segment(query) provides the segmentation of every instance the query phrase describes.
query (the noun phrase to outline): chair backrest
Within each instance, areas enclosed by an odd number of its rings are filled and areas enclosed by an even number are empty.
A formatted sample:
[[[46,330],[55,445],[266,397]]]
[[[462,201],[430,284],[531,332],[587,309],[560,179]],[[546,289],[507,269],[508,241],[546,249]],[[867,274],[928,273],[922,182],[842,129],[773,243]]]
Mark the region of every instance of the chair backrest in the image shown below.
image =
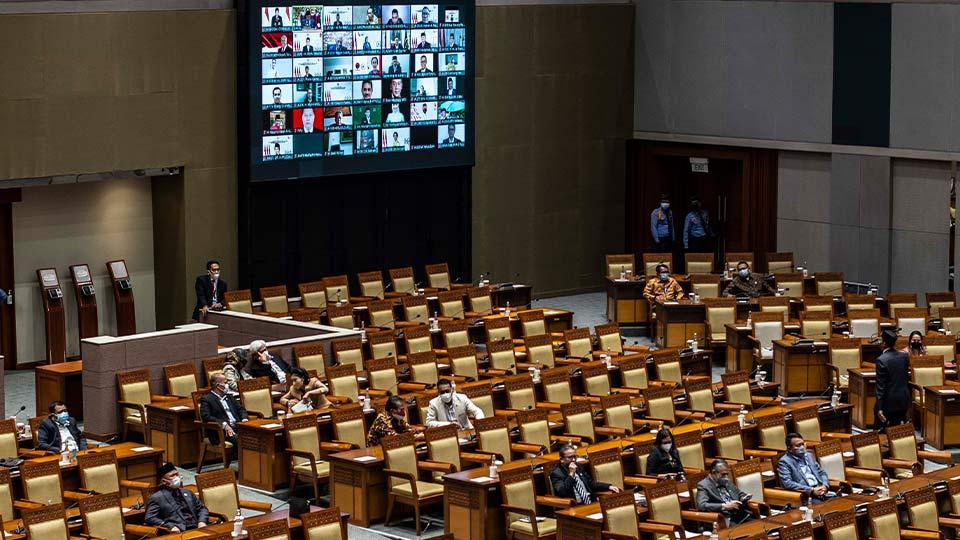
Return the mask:
[[[369,386],[372,389],[395,392],[398,382],[396,357],[388,357],[369,360],[364,363],[368,374]]]
[[[849,373],[849,369],[855,369],[861,367],[861,363],[862,345],[859,339],[833,338],[828,341],[828,362],[832,365],[836,366],[840,372],[841,384],[846,384]]]
[[[334,438],[339,441],[347,442],[359,448],[365,447],[367,430],[366,429],[365,417],[361,405],[357,404],[350,404],[348,405],[342,405],[330,411]]]
[[[623,344],[618,324],[615,322],[595,326],[594,332],[597,337],[598,343],[598,350],[613,353],[619,354],[623,353]]]
[[[897,293],[891,292],[886,295],[890,317],[895,318],[899,317],[899,310],[905,308],[913,308],[917,307],[918,301],[917,303],[918,295],[915,293]]]
[[[688,401],[688,406],[689,410],[697,412],[704,412],[711,415],[715,414],[712,383],[710,379],[706,377],[699,377],[697,378],[689,378],[683,385]]]
[[[929,317],[929,309],[925,307],[900,307],[897,311],[896,322],[897,320],[898,331],[900,335],[907,336],[914,331],[918,331],[922,334],[926,334]]]
[[[674,269],[673,262],[673,256],[669,253],[646,253],[642,255],[644,271],[644,276],[654,276],[656,273],[656,267],[661,264],[666,264],[670,269]]]
[[[256,412],[268,418],[273,417],[271,388],[270,381],[266,376],[257,378],[238,381],[238,391],[242,406],[249,412]]]
[[[469,328],[470,324],[465,320],[461,318],[452,320],[440,321],[439,326],[442,335],[445,348],[450,348],[462,346],[470,344]]]
[[[671,387],[667,385],[651,387],[641,391],[647,408],[647,417],[655,419],[662,420],[672,423],[676,421],[673,399],[673,392]]]
[[[893,498],[882,499],[875,501],[867,505],[867,512],[872,538],[879,538],[897,540],[901,538],[900,531],[901,527],[900,523],[899,512],[897,506],[897,500]]]
[[[605,424],[609,427],[625,429],[631,433],[634,431],[632,409],[629,394],[615,394],[607,396],[600,397],[600,405],[604,412]]]
[[[407,354],[413,354],[432,350],[432,340],[430,328],[426,325],[419,325],[403,329],[403,336]],[[423,298],[422,296],[417,298]]]
[[[587,438],[592,441],[595,437],[592,408],[590,402],[581,401],[561,404],[561,411],[566,427],[566,433]]]
[[[226,303],[226,306],[229,310],[244,313],[253,313],[252,298],[252,292],[248,289],[225,292],[223,296]]]
[[[570,382],[570,374],[567,368],[554,368],[556,369],[545,370],[541,372],[541,383],[546,401],[561,404],[572,402],[572,394]]]
[[[609,278],[618,279],[622,273],[631,272],[631,274],[635,273],[635,256],[632,254],[607,254],[605,257],[605,275]]]
[[[390,300],[378,300],[367,304],[367,310],[370,326],[373,326],[386,329],[395,329],[394,301]]]
[[[744,459],[743,446],[741,427],[738,422],[731,422],[718,425],[713,429],[719,457],[733,459],[738,461]]]
[[[876,296],[865,294],[845,293],[844,296],[844,302],[847,312],[854,310],[859,310],[872,309],[876,308]]]
[[[417,461],[414,443],[414,434],[409,432],[399,434],[382,438],[381,443],[384,458],[385,468],[411,474],[414,478],[418,478]],[[406,480],[390,477],[389,482],[390,490],[399,485],[407,485]]]
[[[87,452],[77,455],[77,461],[82,488],[100,493],[112,493],[120,490],[119,473],[116,454],[114,450],[105,449],[94,452]]]
[[[356,327],[353,312],[355,307],[348,302],[339,305],[333,304],[328,305],[327,310],[327,314],[329,325],[338,328],[346,329],[350,330]]]
[[[712,341],[722,341],[726,339],[726,330],[725,325],[736,323],[736,299],[732,298],[721,298],[711,299],[709,298],[702,301],[705,307],[706,332]]]
[[[951,513],[956,514],[960,511],[960,479],[950,479],[947,486],[950,497],[950,503]]]
[[[120,398],[121,401],[125,401],[142,405],[146,405],[151,402],[150,373],[147,369],[139,369],[117,373],[117,381]],[[139,411],[135,409],[125,408],[122,415],[126,417],[134,415],[139,416]]]
[[[742,461],[730,464],[730,472],[736,485],[742,492],[752,494],[754,501],[764,503],[763,485],[764,485],[760,463],[759,459],[749,459]]]
[[[181,397],[189,397],[192,393],[198,389],[197,373],[195,364],[191,362],[168,365],[164,367],[164,373],[166,381],[168,394]]]
[[[829,439],[820,442],[813,447],[814,452],[818,462],[829,478],[842,481],[846,479],[845,472],[845,466],[842,451],[842,446],[839,439]]]
[[[329,276],[322,279],[323,284],[328,303],[341,302],[348,302],[350,297],[348,285],[348,279],[346,275],[338,275],[336,276]]]
[[[534,408],[536,403],[534,384],[532,379],[529,374],[525,373],[504,377],[503,382],[509,408],[520,410]]]
[[[879,335],[880,325],[880,313],[879,309],[850,310],[848,308],[847,315],[849,321],[850,333],[851,337],[860,338],[873,338]]]
[[[762,349],[768,349],[772,348],[772,342],[783,338],[783,326],[784,322],[781,313],[761,313],[753,313],[753,325],[751,333],[758,342]]]
[[[489,286],[470,288],[467,293],[470,311],[482,315],[488,315],[492,313],[493,308],[491,291]]]
[[[221,373],[224,365],[225,364],[224,357],[220,356],[214,356],[216,357],[205,358],[201,361],[206,383],[209,386],[211,380],[214,375]]]
[[[824,296],[841,296],[843,293],[843,273],[833,272],[819,272],[814,275],[817,289],[817,295]]]
[[[401,303],[405,321],[412,322],[417,322],[424,324],[430,319],[430,315],[427,296],[423,295],[417,295],[413,296],[408,296],[401,298]]]
[[[643,389],[647,388],[649,383],[646,357],[638,354],[619,358],[617,362],[620,368],[622,384],[625,387]]]
[[[481,419],[474,419],[472,423],[476,432],[478,443],[478,449],[484,452],[494,453],[501,456],[505,463],[512,461],[511,443],[509,433],[508,422],[506,418],[501,416],[494,416]]]
[[[684,255],[685,265],[685,272],[690,275],[699,274],[712,274],[714,271],[714,253],[687,253]]]
[[[914,427],[912,423],[887,426],[884,430],[887,436],[890,452],[890,457],[895,459],[907,461],[911,463],[918,463],[917,442],[915,435]],[[912,472],[908,469],[896,469],[895,472],[898,476],[904,476]]]
[[[452,373],[457,376],[467,377],[474,380],[479,379],[479,370],[477,360],[477,353],[476,346],[471,344],[446,349]]]
[[[440,307],[440,315],[446,317],[457,319],[463,319],[465,310],[466,311],[463,300],[464,296],[462,290],[458,289],[459,290],[443,291],[437,294]]]
[[[931,386],[939,386],[944,384],[945,372],[942,356],[934,356],[928,355],[924,356],[910,357],[911,381],[922,387]],[[916,391],[914,391],[915,399],[920,399]]]
[[[516,419],[520,432],[520,439],[526,442],[540,445],[549,449],[551,445],[548,412],[543,409],[533,409],[531,410],[522,410],[517,412]]]
[[[660,381],[674,382],[678,384],[682,383],[683,372],[678,348],[672,347],[667,347],[651,352],[653,358],[656,374],[656,379]]]
[[[431,350],[428,351],[408,354],[408,362],[411,372],[411,380],[415,382],[430,384],[436,384],[439,379],[439,369],[437,365],[436,354]]]
[[[690,274],[691,292],[695,293],[705,299],[716,298],[720,298],[720,286],[721,276],[718,274]]]
[[[44,504],[62,503],[62,492],[61,473],[58,460],[48,460],[46,461],[26,461],[20,466],[21,480],[24,495],[27,500]]]
[[[605,396],[610,394],[610,390],[609,371],[604,362],[600,361],[581,363],[582,378],[585,394],[592,396]]]
[[[346,397],[353,401],[358,401],[359,395],[359,383],[357,377],[357,371],[354,365],[350,364],[341,364],[343,365],[328,366],[325,371],[325,375],[327,379],[330,392],[333,395]]]
[[[774,274],[786,272],[793,272],[794,268],[794,259],[793,252],[768,252],[765,256],[767,266],[765,271],[770,274]]]
[[[639,538],[639,531],[634,496],[632,492],[625,491],[620,493],[600,497],[600,503],[604,524],[603,531],[631,538]]]
[[[17,458],[20,452],[18,444],[18,434],[17,423],[14,418],[0,420],[0,457],[7,458]]]
[[[515,370],[516,359],[512,342],[509,340],[500,340],[498,341],[489,341],[486,345],[490,368],[512,372]]]
[[[936,318],[940,318],[940,309],[956,307],[956,296],[954,292],[927,292],[925,295],[925,301],[930,310],[931,317]]]
[[[882,451],[880,445],[879,435],[875,432],[866,432],[858,435],[853,435],[850,440],[855,455],[857,466],[870,469],[879,470],[883,470],[882,461]]]
[[[249,540],[289,540],[290,536],[289,524],[287,518],[280,519],[252,524],[247,526]]]
[[[856,520],[856,514],[853,509],[848,509],[822,514],[824,527],[827,533],[827,540],[857,540],[859,536]]]
[[[66,515],[62,504],[58,502],[39,508],[22,511],[22,520],[27,540],[68,540],[70,536],[66,520]]]
[[[799,408],[793,410],[793,419],[796,430],[805,440],[818,442],[822,440],[820,420],[816,404]]]
[[[535,487],[532,472],[527,466],[500,470],[499,478],[504,503],[508,506],[536,511],[535,494]],[[506,524],[508,528],[514,522],[526,516],[511,512],[508,512]]]
[[[834,313],[834,298],[831,296],[803,296],[804,311],[808,312],[819,311],[825,311],[831,313],[831,317]]]
[[[756,271],[756,267],[754,263],[754,257],[752,252],[727,252],[724,258],[725,264],[724,268],[728,269],[732,268],[736,269],[737,265],[740,261],[746,261],[752,271]]]
[[[912,527],[928,531],[935,531],[939,532],[939,517],[935,492],[933,486],[925,486],[907,492],[903,494]]]
[[[780,536],[781,540],[813,540],[814,537],[812,524],[809,522],[803,522],[784,526],[780,531]]]
[[[807,311],[805,310],[800,313],[801,331],[801,335],[807,338],[814,339],[829,339],[832,333],[832,313],[825,311]]]
[[[376,359],[389,358],[397,359],[398,353],[395,334],[392,329],[380,332],[373,333],[367,332],[367,339],[372,358]]]
[[[666,480],[653,485],[647,485],[643,487],[646,494],[649,516],[649,520],[672,525],[682,526],[680,501],[676,491],[677,487],[676,481]]]
[[[635,468],[638,474],[644,474],[646,471],[649,455],[654,446],[654,439],[648,438],[649,439],[637,441],[633,443],[634,448]]]
[[[581,358],[589,357],[592,351],[592,341],[589,328],[585,327],[579,327],[563,331],[563,333],[567,356]]]
[[[447,263],[429,264],[425,266],[425,271],[427,278],[428,287],[444,290],[450,288],[450,280],[449,271]]]
[[[552,337],[548,334],[540,334],[542,335],[528,336],[524,338],[524,343],[526,354],[526,362],[540,365],[541,367],[550,368],[555,367],[555,361]]]
[[[547,333],[547,328],[543,310],[536,309],[534,310],[526,310],[518,312],[517,314],[521,324],[522,336],[542,335]]]
[[[360,288],[360,294],[364,296],[376,298],[381,300],[384,299],[384,285],[382,273],[378,270],[374,271],[364,272],[358,274],[358,281]]]
[[[13,501],[14,499],[13,490],[11,482],[10,470],[7,468],[0,468],[0,518],[7,521],[6,516],[14,517],[14,511]]]
[[[786,451],[785,439],[787,432],[785,416],[783,412],[768,413],[770,414],[759,415],[755,417],[756,426],[759,434],[760,444],[765,447],[774,449],[780,451]]]
[[[196,483],[199,497],[210,512],[226,516],[234,516],[239,508],[239,497],[235,474],[233,470],[228,468],[196,475]],[[285,427],[288,435],[288,440],[292,438],[290,434],[290,429],[285,419]],[[316,422],[313,421],[314,431],[316,431]],[[306,448],[297,447],[298,451]]]
[[[948,334],[956,334],[960,333],[960,307],[954,307],[952,308],[944,307],[939,309],[939,314],[941,321],[941,327],[947,330]]]
[[[302,283],[298,285],[299,292],[301,297],[301,306],[308,308],[326,309],[327,301],[325,291],[323,287],[322,281],[316,281],[314,282]]]
[[[489,417],[494,416],[495,411],[494,409],[492,393],[492,383],[488,381],[481,381],[472,383],[465,384],[458,387],[459,392],[470,398],[473,403],[483,411],[485,417]]]
[[[299,515],[299,519],[301,520],[304,532],[304,540],[347,540],[347,532],[342,522],[340,507],[327,508]]]
[[[405,267],[403,268],[390,269],[388,273],[395,292],[405,294],[411,294],[415,292],[416,284],[412,267]]]
[[[107,540],[124,540],[124,523],[120,495],[115,491],[86,496],[78,501],[79,508],[84,527],[84,533],[92,537]]]
[[[747,407],[752,407],[752,398],[750,386],[749,375],[748,371],[739,371],[735,372],[730,372],[721,374],[721,380],[726,392],[726,401],[733,403],[743,405]]]
[[[674,444],[678,451],[680,457],[680,461],[685,467],[697,469],[703,469],[705,462],[705,458],[702,440],[702,434],[698,431],[688,431],[690,432],[677,433],[673,435]]]
[[[789,318],[790,300],[788,297],[767,296],[758,298],[758,302],[762,313],[767,313],[772,312],[781,314],[783,320],[785,321]]]
[[[777,288],[784,289],[784,295],[791,298],[799,298],[803,297],[804,287],[804,283],[803,274],[798,272],[783,271],[774,273],[774,279]]]
[[[509,318],[505,316],[484,317],[484,325],[488,342],[502,341],[511,339],[511,326]]]
[[[287,289],[284,284],[279,286],[265,287],[260,288],[260,297],[263,304],[264,311],[270,313],[287,313],[289,310],[287,296]]]
[[[956,341],[955,336],[949,336],[937,334],[924,335],[924,345],[926,350],[926,354],[930,356],[942,356],[946,362],[956,358]]]
[[[623,466],[620,456],[620,450],[617,446],[591,452],[588,445],[587,452],[594,481],[608,483],[622,489],[624,486],[624,475]]]

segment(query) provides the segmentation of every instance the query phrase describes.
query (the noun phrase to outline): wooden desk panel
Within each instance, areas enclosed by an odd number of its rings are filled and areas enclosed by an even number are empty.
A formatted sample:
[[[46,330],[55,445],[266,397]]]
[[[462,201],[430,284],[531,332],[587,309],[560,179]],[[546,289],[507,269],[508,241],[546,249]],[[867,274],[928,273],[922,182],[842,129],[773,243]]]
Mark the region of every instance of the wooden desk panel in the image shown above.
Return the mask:
[[[499,507],[503,501],[499,487],[499,478],[489,478],[487,466],[444,475],[444,501],[445,533],[452,533],[457,540],[485,540],[489,538],[496,538],[506,530],[502,512]],[[504,467],[531,467],[548,461],[541,458],[515,460]],[[482,477],[483,481],[473,481]]]
[[[606,278],[605,285],[607,296],[607,320],[616,322],[622,325],[630,325],[647,324],[649,320],[649,304],[643,296],[643,290],[645,286],[645,281],[641,279],[635,279],[623,280]]]
[[[350,514],[350,523],[367,528],[372,522],[383,520],[386,514],[387,484],[383,471],[383,462],[382,451],[380,447],[367,448],[338,453],[330,456],[330,483],[331,505],[339,507],[342,511]],[[366,461],[356,461],[367,457],[376,458]]]
[[[930,386],[924,388],[924,405],[922,425],[923,435],[927,442],[939,450],[943,450],[947,447],[960,445],[960,394],[955,386]]]
[[[876,373],[874,369],[861,368],[849,370],[849,400],[853,407],[852,421],[853,425],[860,429],[871,429],[875,424],[874,407],[876,400]]]
[[[813,345],[803,346],[793,346],[793,340],[778,340],[773,343],[773,381],[780,382],[784,395],[817,393],[821,393],[827,388],[829,373],[826,367],[828,361],[827,342],[817,342]]]
[[[175,401],[151,403],[146,407],[151,444],[165,452],[167,460],[181,467],[196,463],[198,456],[199,432],[194,422],[195,416],[192,399],[181,399]]]
[[[36,410],[39,415],[41,411],[47,411],[49,404],[54,401],[63,401],[67,406],[71,415],[79,420],[83,420],[82,361],[72,361],[63,363],[38,366],[35,370],[36,404]]]
[[[275,419],[251,419],[250,421],[237,424],[236,429],[238,437],[238,463],[239,469],[238,482],[246,486],[272,492],[289,482],[289,468],[287,456],[284,451],[285,445],[282,423]]]
[[[495,285],[491,286],[491,298],[493,305],[497,307],[509,305],[514,308],[519,309],[528,306],[532,303],[532,286],[516,284],[511,286],[501,286]]]

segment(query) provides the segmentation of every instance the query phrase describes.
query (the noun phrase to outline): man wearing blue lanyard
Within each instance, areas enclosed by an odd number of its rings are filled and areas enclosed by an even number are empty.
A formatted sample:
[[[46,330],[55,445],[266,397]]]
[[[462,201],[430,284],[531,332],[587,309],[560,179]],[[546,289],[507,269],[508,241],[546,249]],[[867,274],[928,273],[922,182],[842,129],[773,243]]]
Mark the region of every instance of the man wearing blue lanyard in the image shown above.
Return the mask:
[[[661,197],[659,206],[652,211],[650,219],[651,233],[654,243],[654,252],[672,252],[675,238],[675,234],[672,211],[670,209],[670,202],[668,196],[664,194]]]

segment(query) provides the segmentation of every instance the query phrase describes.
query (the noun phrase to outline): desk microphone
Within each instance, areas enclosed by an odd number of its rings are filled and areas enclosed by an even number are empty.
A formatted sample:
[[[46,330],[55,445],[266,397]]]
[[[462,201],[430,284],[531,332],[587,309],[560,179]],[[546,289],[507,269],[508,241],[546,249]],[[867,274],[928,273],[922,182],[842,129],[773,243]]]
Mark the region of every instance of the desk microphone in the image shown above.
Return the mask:
[[[395,337],[399,337],[404,336],[404,329],[399,329],[401,330],[395,330]],[[410,321],[402,321],[405,322],[411,322],[416,321],[416,320],[421,318],[421,314],[419,313]],[[391,323],[397,322],[396,316],[389,321],[388,320],[388,324]]]
[[[21,405],[21,407],[20,407],[12,418],[16,421],[19,415],[26,410],[26,406],[25,405]]]

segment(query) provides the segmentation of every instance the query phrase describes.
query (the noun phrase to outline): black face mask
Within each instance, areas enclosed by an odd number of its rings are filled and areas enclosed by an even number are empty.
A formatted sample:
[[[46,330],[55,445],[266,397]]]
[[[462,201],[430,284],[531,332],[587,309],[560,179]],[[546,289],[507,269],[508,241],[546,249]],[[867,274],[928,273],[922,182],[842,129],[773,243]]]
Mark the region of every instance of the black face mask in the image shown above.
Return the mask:
[[[921,350],[923,346],[922,342],[910,342],[910,347],[915,350]]]

